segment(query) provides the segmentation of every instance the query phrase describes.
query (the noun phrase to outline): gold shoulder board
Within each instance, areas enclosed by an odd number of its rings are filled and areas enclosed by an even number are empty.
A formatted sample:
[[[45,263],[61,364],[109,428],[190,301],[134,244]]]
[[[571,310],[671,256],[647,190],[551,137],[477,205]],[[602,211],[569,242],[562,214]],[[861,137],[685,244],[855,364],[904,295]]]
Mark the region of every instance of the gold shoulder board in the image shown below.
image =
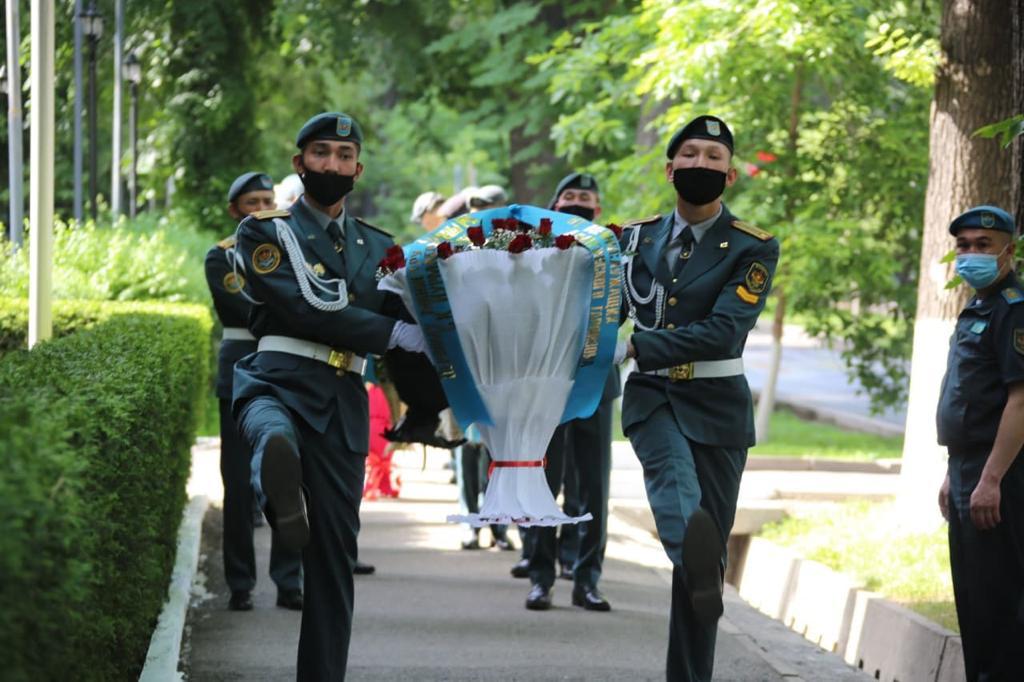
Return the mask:
[[[628,227],[646,224],[654,222],[661,219],[661,214],[656,214],[645,218],[632,220],[624,223],[623,227]]]
[[[290,211],[286,209],[269,209],[267,210],[258,211],[251,214],[252,217],[258,220],[267,220],[275,218],[282,218],[290,216]]]
[[[235,235],[232,235],[218,242],[217,245],[220,249],[226,250],[235,246],[236,242],[236,238]]]
[[[391,239],[393,239],[393,235],[378,227],[368,222],[364,219],[360,217],[354,217],[360,224],[377,232],[378,232]]]
[[[750,235],[762,241],[767,241],[773,238],[772,234],[755,226],[740,220],[734,220],[731,224],[732,227],[740,231]]]

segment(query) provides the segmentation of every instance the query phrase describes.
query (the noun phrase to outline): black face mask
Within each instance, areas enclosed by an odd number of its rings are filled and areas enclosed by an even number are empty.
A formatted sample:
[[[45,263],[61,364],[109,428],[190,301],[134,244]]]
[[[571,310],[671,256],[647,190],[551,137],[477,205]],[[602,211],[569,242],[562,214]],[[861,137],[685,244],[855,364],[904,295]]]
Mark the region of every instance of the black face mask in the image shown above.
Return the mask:
[[[595,216],[595,208],[578,205],[567,205],[562,207],[557,211],[580,217],[592,222]]]
[[[725,172],[703,167],[691,167],[689,168],[676,168],[673,173],[673,184],[679,196],[688,203],[697,206],[709,204],[721,196],[724,190],[727,176]]]
[[[321,205],[327,207],[335,204],[352,191],[354,184],[354,176],[315,172],[307,169],[300,177],[306,192],[314,200]]]

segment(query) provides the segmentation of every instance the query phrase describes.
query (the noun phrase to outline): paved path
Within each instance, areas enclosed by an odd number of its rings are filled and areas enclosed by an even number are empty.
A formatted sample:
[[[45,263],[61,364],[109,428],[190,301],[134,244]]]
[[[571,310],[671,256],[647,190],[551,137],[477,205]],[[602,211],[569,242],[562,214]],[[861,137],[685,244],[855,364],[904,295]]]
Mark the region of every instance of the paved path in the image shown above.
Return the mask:
[[[399,453],[406,467],[402,500],[364,503],[361,557],[377,565],[378,575],[357,578],[357,606],[350,657],[349,680],[663,680],[670,575],[663,551],[650,535],[613,516],[603,588],[615,609],[609,614],[588,613],[569,604],[571,585],[561,580],[555,591],[555,609],[540,614],[523,609],[528,583],[508,577],[508,568],[518,555],[494,551],[465,552],[457,549],[462,529],[443,520],[454,509],[455,489],[438,465],[444,456],[431,456],[427,471],[418,471],[419,457],[414,453]],[[274,607],[274,587],[267,577],[268,529],[257,530],[259,578],[253,613],[227,612],[219,549],[219,515],[216,506],[206,517],[202,570],[207,598],[197,598],[191,613],[187,649],[183,657],[190,681],[293,680],[299,615]],[[716,680],[863,680],[867,678],[750,607],[730,592],[720,628]],[[192,490],[217,498],[216,447],[197,448]]]
[[[786,325],[783,336],[783,354],[777,389],[777,400],[815,408],[839,415],[849,415],[879,421],[892,427],[903,427],[906,419],[905,407],[887,410],[878,416],[870,413],[870,403],[866,395],[859,393],[859,384],[850,382],[839,352],[829,348],[816,339],[810,338],[797,326]],[[746,375],[753,391],[759,391],[764,383],[769,366],[771,349],[770,320],[763,318],[749,336],[744,355]]]

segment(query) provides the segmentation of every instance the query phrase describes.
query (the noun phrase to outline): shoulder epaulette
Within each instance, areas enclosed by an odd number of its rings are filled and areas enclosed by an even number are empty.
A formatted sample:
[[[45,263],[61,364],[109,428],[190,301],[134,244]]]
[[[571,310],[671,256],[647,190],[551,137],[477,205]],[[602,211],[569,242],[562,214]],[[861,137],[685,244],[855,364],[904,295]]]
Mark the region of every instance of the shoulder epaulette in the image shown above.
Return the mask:
[[[772,234],[755,226],[740,220],[733,220],[731,224],[732,227],[740,231],[750,235],[762,241],[767,241],[773,238]]]
[[[232,235],[218,242],[217,245],[220,249],[226,250],[235,246],[236,242],[236,238],[235,235]]]
[[[1001,293],[1004,299],[1010,304],[1016,304],[1024,302],[1024,293],[1017,286],[1011,286],[1002,290]]]
[[[640,219],[636,219],[628,221],[622,225],[624,227],[632,227],[646,224],[654,222],[660,220],[663,216],[660,214],[656,214],[651,216]]]
[[[360,217],[355,217],[353,218],[362,225],[375,231],[389,238],[389,239],[393,239],[393,235],[378,227],[368,222],[364,219]]]
[[[258,220],[267,220],[275,218],[283,218],[288,217],[291,215],[289,210],[285,209],[269,209],[267,210],[257,211],[251,214],[252,217]]]

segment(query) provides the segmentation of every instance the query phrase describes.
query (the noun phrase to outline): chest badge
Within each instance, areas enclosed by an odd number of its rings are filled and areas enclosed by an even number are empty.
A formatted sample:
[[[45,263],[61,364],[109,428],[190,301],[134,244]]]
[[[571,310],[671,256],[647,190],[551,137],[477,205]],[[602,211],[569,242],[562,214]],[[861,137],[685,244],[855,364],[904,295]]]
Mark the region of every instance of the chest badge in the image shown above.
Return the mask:
[[[985,330],[987,326],[987,322],[983,321],[976,321],[970,326],[969,331],[975,334],[981,334]]]
[[[224,277],[222,281],[224,288],[228,293],[235,294],[239,293],[244,286],[245,282],[244,277],[233,272],[228,272]]]
[[[281,253],[279,249],[275,244],[269,243],[264,243],[257,246],[252,255],[252,262],[254,270],[261,275],[268,274],[277,269],[281,262]]]

